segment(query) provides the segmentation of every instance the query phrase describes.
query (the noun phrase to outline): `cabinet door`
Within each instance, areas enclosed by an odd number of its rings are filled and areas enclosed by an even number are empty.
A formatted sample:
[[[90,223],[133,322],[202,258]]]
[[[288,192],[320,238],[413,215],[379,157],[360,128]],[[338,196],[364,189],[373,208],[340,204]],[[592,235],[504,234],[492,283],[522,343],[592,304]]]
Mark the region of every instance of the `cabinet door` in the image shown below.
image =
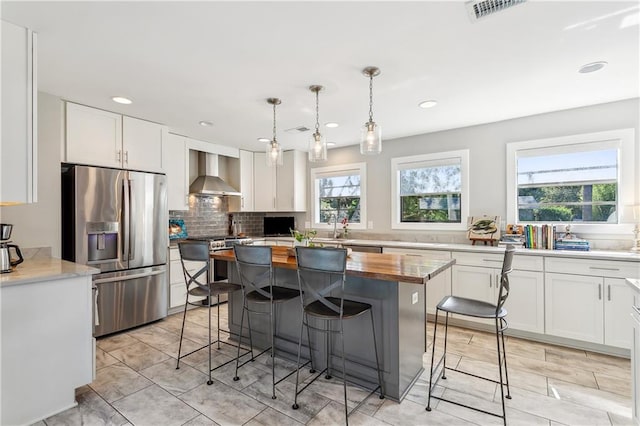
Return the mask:
[[[0,183],[0,204],[25,203],[37,202],[37,98],[36,35],[30,30],[2,21],[1,38],[1,53],[2,73],[1,79],[2,95],[1,129]]]
[[[70,163],[121,168],[122,164],[122,115],[67,102],[66,107],[66,151],[65,160]]]
[[[633,394],[632,403],[632,409],[634,424],[640,424],[640,309],[636,308],[640,305],[640,295],[635,296],[636,301],[632,309],[632,337],[631,356],[632,378],[632,390]],[[628,313],[628,309],[624,311]]]
[[[123,119],[123,134],[122,138],[123,146],[123,167],[128,169],[153,172],[162,172],[162,134],[165,127],[156,123],[124,116]],[[170,162],[174,159],[168,159]]]
[[[254,205],[255,211],[275,211],[276,205],[276,167],[271,167],[266,164],[266,154],[262,153],[254,153],[254,186],[255,190],[254,195]]]
[[[454,265],[452,269],[452,294],[456,296],[479,300],[495,304],[497,300],[495,296],[495,292],[494,288],[496,283],[495,275],[499,272],[497,269],[459,265]],[[486,323],[495,324],[494,321],[483,320],[465,316],[459,316],[465,320]]]
[[[241,150],[239,158],[240,166],[240,190],[242,194],[240,201],[240,211],[247,211],[249,212],[254,211],[254,154],[251,152]]]
[[[627,285],[624,279],[614,278],[604,278],[604,288],[605,292],[604,299],[604,343],[608,345],[630,349],[632,344],[632,335],[631,320],[629,317],[629,306],[633,299],[634,293],[631,288]]]
[[[540,333],[544,333],[544,274],[540,272],[525,271],[513,270],[509,276],[510,288],[510,293],[504,305],[508,312],[507,319],[510,329],[520,330]],[[500,276],[499,270],[497,273],[497,280]]]
[[[163,158],[167,159],[164,161],[163,168],[167,176],[168,200],[168,210],[189,210],[188,189],[188,161],[187,150],[184,137],[172,134],[168,134],[165,141],[162,146]]]
[[[545,273],[545,310],[546,334],[603,344],[603,278],[590,276],[549,273]]]
[[[289,212],[294,210],[294,193],[296,185],[294,174],[295,168],[295,163],[296,159],[294,155],[294,151],[287,151],[283,153],[283,165],[276,170],[276,210],[279,211]]]

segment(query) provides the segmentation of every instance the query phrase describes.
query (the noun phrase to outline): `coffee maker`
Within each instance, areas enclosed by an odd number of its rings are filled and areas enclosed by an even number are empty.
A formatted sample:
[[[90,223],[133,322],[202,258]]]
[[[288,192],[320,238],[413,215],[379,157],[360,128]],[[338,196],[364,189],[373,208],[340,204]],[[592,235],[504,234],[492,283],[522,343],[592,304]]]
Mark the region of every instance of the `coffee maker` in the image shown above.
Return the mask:
[[[9,224],[0,224],[0,273],[5,273],[12,272],[12,267],[13,267],[23,262],[23,258],[18,246],[14,244],[9,244],[12,231],[13,225]],[[10,251],[13,247],[18,258],[17,260],[12,260]]]

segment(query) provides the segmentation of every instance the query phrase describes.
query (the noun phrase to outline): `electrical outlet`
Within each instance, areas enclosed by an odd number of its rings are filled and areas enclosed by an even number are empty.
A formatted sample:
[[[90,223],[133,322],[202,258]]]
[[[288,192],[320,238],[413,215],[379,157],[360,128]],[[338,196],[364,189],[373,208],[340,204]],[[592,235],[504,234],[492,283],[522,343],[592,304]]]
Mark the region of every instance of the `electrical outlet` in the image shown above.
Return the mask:
[[[368,223],[367,228],[369,229],[373,229],[373,221],[368,221]]]
[[[413,294],[412,292],[412,304],[417,304],[419,300],[419,296],[418,292],[414,292]]]

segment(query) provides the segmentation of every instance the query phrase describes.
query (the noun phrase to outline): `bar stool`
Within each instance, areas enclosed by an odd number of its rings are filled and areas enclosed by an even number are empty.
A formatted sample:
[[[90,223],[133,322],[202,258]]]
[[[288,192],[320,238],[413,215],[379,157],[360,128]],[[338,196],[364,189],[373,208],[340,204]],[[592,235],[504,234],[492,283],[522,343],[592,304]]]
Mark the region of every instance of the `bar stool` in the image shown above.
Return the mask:
[[[505,398],[511,399],[508,377],[504,331],[509,327],[506,318],[507,312],[504,306],[509,294],[509,275],[512,270],[512,262],[515,249],[513,246],[508,246],[505,251],[500,278],[500,283],[497,302],[495,305],[484,301],[452,296],[445,296],[437,305],[433,340],[428,401],[426,410],[431,411],[430,400],[433,398],[502,418],[505,426],[506,426],[506,415]],[[446,366],[446,353],[449,313],[479,318],[495,320],[495,328],[499,374],[500,380],[498,381],[483,377]],[[446,379],[446,370],[454,371],[492,382],[500,384],[502,408],[502,415],[470,406],[433,395],[433,390],[440,379]],[[442,369],[433,383],[437,323],[439,311],[446,312],[444,352],[437,365],[436,370],[442,365]],[[507,394],[505,397],[504,388],[506,384]],[[504,364],[504,381],[503,378],[503,362]]]
[[[368,397],[355,407],[350,414],[347,403],[347,382],[344,337],[344,321],[355,318],[368,312],[370,316],[373,338],[373,347],[376,360],[376,366],[378,378],[378,386],[370,391],[369,397],[379,389],[381,398],[383,398],[382,376],[380,368],[372,306],[366,303],[345,299],[344,292],[346,269],[347,250],[342,248],[313,248],[297,246],[296,251],[297,267],[302,309],[302,318],[298,348],[298,365],[293,409],[298,409],[297,396],[326,371],[326,379],[331,379],[331,358],[330,339],[331,333],[335,333],[340,335],[342,347],[342,373],[345,409],[345,420],[347,425],[349,415],[358,408]],[[299,380],[300,358],[302,336],[304,327],[325,333],[326,341],[325,346],[326,368],[318,374],[298,392]],[[314,326],[309,323],[309,317],[324,321],[324,328]],[[339,321],[339,330],[335,331],[329,325],[334,321]],[[341,292],[339,297],[328,296],[335,291]]]
[[[300,294],[298,290],[274,285],[274,278],[272,262],[272,250],[270,246],[234,245],[234,250],[237,268],[243,295],[243,308],[241,317],[240,334],[238,341],[238,355],[240,351],[245,310],[247,314],[247,320],[249,324],[249,335],[251,355],[251,359],[239,364],[240,355],[236,359],[236,367],[234,381],[239,380],[238,369],[250,361],[270,350],[272,359],[272,399],[276,399],[275,386],[283,380],[290,376],[293,372],[275,382],[275,348],[274,341],[277,328],[274,323],[274,308],[278,305],[290,300],[298,298]],[[270,325],[270,346],[254,357],[250,321],[250,313],[261,315],[269,315]],[[249,302],[258,305],[270,304],[268,312],[250,309]]]
[[[185,241],[178,244],[183,272],[187,289],[180,339],[176,370],[180,368],[179,364],[181,359],[198,351],[207,347],[209,348],[209,378],[207,382],[208,386],[212,384],[211,371],[215,370],[236,360],[232,359],[212,369],[211,366],[211,346],[216,343],[220,350],[220,342],[234,347],[237,345],[220,340],[220,331],[232,334],[227,330],[220,330],[220,295],[231,293],[240,289],[239,285],[222,281],[218,282],[209,282],[208,279],[210,265],[209,250],[209,244],[205,241]],[[181,355],[181,350],[186,318],[186,314],[188,306],[201,306],[199,298],[197,302],[193,302],[189,300],[190,296],[200,298],[204,296],[208,297],[208,316],[209,334],[208,338],[209,344],[194,350],[184,355]],[[214,295],[217,299],[217,339],[211,342],[211,299]],[[185,265],[185,261],[202,263],[202,267],[192,274]]]

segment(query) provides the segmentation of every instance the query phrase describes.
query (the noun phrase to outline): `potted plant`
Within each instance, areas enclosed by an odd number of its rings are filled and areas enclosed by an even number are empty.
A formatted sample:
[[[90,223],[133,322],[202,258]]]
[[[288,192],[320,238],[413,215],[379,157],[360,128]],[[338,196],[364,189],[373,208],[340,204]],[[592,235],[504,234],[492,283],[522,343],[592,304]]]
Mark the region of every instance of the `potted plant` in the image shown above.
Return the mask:
[[[291,234],[294,239],[294,247],[299,245],[304,246],[314,247],[313,239],[317,235],[317,231],[312,229],[310,230],[306,230],[302,232],[298,231],[299,230],[290,229]]]

